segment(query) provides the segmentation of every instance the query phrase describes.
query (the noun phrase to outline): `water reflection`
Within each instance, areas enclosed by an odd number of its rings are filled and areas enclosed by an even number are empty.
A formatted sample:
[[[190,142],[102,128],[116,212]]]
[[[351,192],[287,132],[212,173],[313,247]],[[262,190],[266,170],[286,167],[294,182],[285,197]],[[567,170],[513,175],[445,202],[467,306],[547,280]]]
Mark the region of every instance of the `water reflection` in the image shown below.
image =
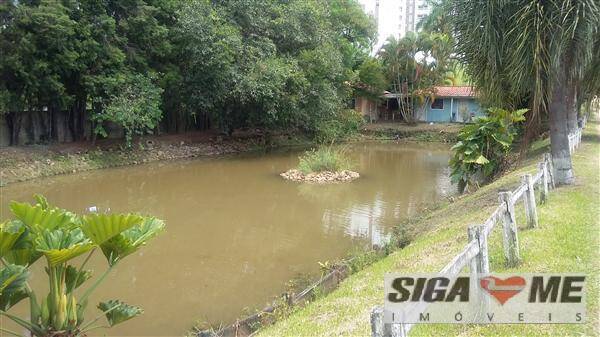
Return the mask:
[[[212,323],[233,321],[247,308],[258,308],[283,291],[285,283],[299,274],[318,273],[318,261],[335,260],[357,247],[381,242],[387,238],[393,225],[405,217],[415,214],[423,205],[452,193],[447,166],[449,155],[447,147],[373,143],[352,144],[349,150],[362,177],[352,183],[326,186],[298,184],[281,179],[278,174],[296,164],[298,152],[279,152],[262,155],[244,155],[227,159],[184,161],[105,170],[16,184],[1,189],[0,218],[6,218],[8,200],[30,200],[33,193],[43,193],[53,204],[80,212],[92,205],[115,211],[149,213],[166,220],[168,231],[138,253],[123,261],[96,295],[94,301],[118,298],[146,309],[143,316],[101,334],[120,335],[180,335],[198,319]],[[106,263],[99,255],[92,263],[94,268],[104,268]],[[34,272],[34,286],[40,283],[40,269]],[[98,315],[92,305],[88,318]]]

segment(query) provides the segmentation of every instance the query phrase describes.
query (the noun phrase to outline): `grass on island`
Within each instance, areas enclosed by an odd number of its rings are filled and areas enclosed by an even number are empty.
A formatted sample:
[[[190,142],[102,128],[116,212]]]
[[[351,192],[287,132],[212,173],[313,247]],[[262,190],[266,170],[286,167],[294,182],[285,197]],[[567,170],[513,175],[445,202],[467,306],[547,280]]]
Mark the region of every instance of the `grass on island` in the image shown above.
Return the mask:
[[[325,171],[336,172],[352,169],[352,164],[346,152],[343,148],[338,147],[331,145],[333,146],[322,146],[317,149],[306,151],[303,155],[299,157],[299,163],[297,169],[305,174],[321,172]]]
[[[587,322],[583,324],[459,325],[447,324],[418,325],[411,332],[411,336],[506,336],[510,335],[529,336],[600,336],[598,316],[600,255],[599,235],[600,201],[600,137],[597,122],[589,122],[581,146],[573,155],[574,169],[577,177],[574,185],[562,187],[551,191],[548,203],[538,206],[539,228],[525,229],[522,202],[517,206],[519,231],[520,250],[523,263],[517,268],[504,267],[501,233],[497,226],[489,240],[491,271],[500,273],[523,272],[582,272],[589,276],[587,294]],[[546,140],[534,144],[529,158],[522,163],[520,167],[474,193],[463,197],[434,211],[420,219],[418,225],[429,230],[409,245],[346,279],[334,292],[298,309],[289,317],[263,329],[258,336],[370,336],[370,311],[372,307],[383,303],[383,276],[389,272],[437,272],[462,250],[467,241],[467,226],[484,221],[497,204],[497,194],[499,190],[513,188],[519,184],[520,175],[534,171],[542,153],[547,152],[550,143]]]

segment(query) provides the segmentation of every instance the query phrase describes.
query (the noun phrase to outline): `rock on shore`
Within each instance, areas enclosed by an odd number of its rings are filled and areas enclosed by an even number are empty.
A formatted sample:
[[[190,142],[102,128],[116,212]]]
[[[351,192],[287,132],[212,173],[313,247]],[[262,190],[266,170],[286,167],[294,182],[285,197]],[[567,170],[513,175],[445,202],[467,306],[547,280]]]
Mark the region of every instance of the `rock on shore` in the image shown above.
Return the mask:
[[[321,184],[332,183],[349,182],[360,177],[359,173],[352,171],[348,170],[344,170],[337,172],[325,171],[321,172],[317,172],[305,174],[300,171],[296,169],[291,169],[279,175],[285,179],[294,181]]]

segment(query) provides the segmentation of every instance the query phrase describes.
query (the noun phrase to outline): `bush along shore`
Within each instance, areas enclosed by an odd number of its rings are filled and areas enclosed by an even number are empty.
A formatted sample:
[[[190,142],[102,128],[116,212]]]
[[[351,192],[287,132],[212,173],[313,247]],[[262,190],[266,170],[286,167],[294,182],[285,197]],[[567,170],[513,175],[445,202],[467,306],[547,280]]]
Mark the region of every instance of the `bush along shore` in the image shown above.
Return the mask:
[[[597,203],[600,193],[598,172],[600,168],[600,130],[598,122],[590,122],[585,132],[581,146],[573,156],[574,167],[577,173],[576,184],[560,187],[551,193],[546,203],[538,207],[539,226],[532,229],[526,228],[524,209],[518,206],[516,220],[519,225],[519,239],[521,243],[523,263],[515,268],[505,265],[500,231],[496,231],[489,240],[490,268],[499,273],[530,272],[580,272],[589,275],[586,324],[573,324],[437,325],[419,325],[411,331],[411,336],[454,335],[469,336],[496,335],[500,336],[509,335],[536,336],[600,335],[598,298],[599,290],[600,249],[599,210]],[[367,336],[371,334],[370,315],[372,307],[382,304],[383,288],[383,277],[387,273],[401,270],[405,272],[437,272],[457,253],[462,250],[467,239],[467,227],[471,224],[481,223],[497,205],[498,191],[511,190],[520,184],[520,176],[536,171],[540,156],[549,150],[549,139],[533,143],[528,156],[518,167],[472,193],[461,196],[428,212],[410,222],[408,228],[400,224],[398,231],[413,230],[412,239],[390,254],[346,278],[338,288],[325,297],[321,297],[301,308],[292,309],[287,316],[271,325],[263,326],[257,336]]]

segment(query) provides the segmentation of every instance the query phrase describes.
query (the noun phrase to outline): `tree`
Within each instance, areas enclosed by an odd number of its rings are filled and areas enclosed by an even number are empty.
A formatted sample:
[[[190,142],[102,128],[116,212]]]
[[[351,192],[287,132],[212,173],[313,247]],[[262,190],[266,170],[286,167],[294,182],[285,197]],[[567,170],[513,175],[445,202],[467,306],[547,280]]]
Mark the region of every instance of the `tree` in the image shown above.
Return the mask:
[[[358,78],[357,91],[359,95],[367,97],[374,100],[378,100],[388,85],[385,75],[383,66],[379,60],[374,58],[368,58],[358,67]]]
[[[358,74],[358,68],[367,58],[376,32],[373,20],[364,13],[356,0],[300,1],[195,0],[191,1],[166,0],[104,1],[97,0],[63,1],[4,1],[0,5],[0,107],[10,126],[16,144],[22,115],[39,110],[44,117],[50,116],[50,138],[57,140],[55,128],[57,114],[66,114],[65,125],[74,141],[87,138],[89,128],[103,134],[102,122],[111,119],[126,122],[122,117],[130,115],[127,124],[140,117],[139,125],[145,124],[149,115],[154,122],[158,117],[153,93],[149,114],[133,113],[124,101],[124,79],[157,75],[153,85],[162,88],[159,110],[165,115],[163,126],[169,131],[185,131],[192,127],[205,128],[215,125],[228,134],[240,127],[301,131],[314,135],[321,122],[345,116],[342,112]],[[133,86],[125,86],[131,94]]]
[[[561,1],[555,0],[542,2],[529,0],[513,1],[488,1],[476,2],[464,0],[451,1],[453,31],[455,35],[458,55],[468,68],[468,73],[480,90],[489,101],[508,108],[515,108],[528,101],[532,112],[529,118],[535,118],[540,114],[547,113],[549,117],[551,149],[557,182],[564,184],[571,184],[574,178],[568,144],[568,135],[577,125],[577,109],[582,99],[588,99],[599,92],[582,81],[588,75],[587,81],[595,82],[599,80],[597,72],[591,72],[595,58],[592,40],[597,39],[600,20],[600,10],[596,2],[591,0],[574,1],[570,0]]]
[[[70,99],[65,93],[68,89],[63,80],[66,75],[77,70],[77,56],[75,39],[76,33],[76,22],[70,19],[68,9],[59,3],[43,1],[38,6],[16,5],[11,2],[0,5],[0,17],[2,21],[0,25],[0,87],[4,93],[4,108],[11,134],[11,145],[17,145],[24,110],[30,113],[37,111],[42,111],[45,106],[52,106],[56,104],[64,105],[69,103]],[[45,130],[46,138],[50,137],[49,132]],[[42,121],[47,122],[46,116],[42,116]]]
[[[152,82],[152,78],[138,74],[133,74],[120,79],[117,85],[117,93],[108,100],[107,106],[102,109],[93,116],[93,121],[97,124],[93,131],[97,135],[107,136],[104,126],[105,122],[109,121],[115,123],[123,128],[127,147],[131,145],[133,135],[141,135],[150,133],[157,127],[162,115],[160,107],[162,89],[158,87]]]
[[[450,8],[450,0],[427,0],[428,4],[431,10],[429,14],[422,18],[417,24],[417,29],[421,30],[425,32],[430,32],[444,34],[451,36],[452,34],[452,25],[450,19],[451,13],[448,9]]]
[[[231,133],[234,128],[245,126],[260,127],[269,130],[299,130],[313,134],[322,122],[339,117],[345,101],[351,93],[351,88],[344,84],[356,78],[357,70],[368,50],[374,31],[372,23],[362,11],[356,1],[338,0],[321,3],[301,1],[278,2],[216,1],[195,0],[184,5],[179,12],[179,22],[177,28],[181,47],[182,93],[181,103],[189,114],[197,114],[201,111],[208,111],[224,133]]]
[[[391,85],[390,91],[396,94],[402,117],[408,123],[413,123],[417,120],[414,102],[418,99],[426,105],[435,96],[434,85],[443,83],[446,75],[450,69],[451,62],[452,46],[450,38],[446,34],[428,33],[419,34],[409,33],[403,38],[398,40],[393,37],[389,38],[382,48],[379,54],[386,68],[387,77]]]

